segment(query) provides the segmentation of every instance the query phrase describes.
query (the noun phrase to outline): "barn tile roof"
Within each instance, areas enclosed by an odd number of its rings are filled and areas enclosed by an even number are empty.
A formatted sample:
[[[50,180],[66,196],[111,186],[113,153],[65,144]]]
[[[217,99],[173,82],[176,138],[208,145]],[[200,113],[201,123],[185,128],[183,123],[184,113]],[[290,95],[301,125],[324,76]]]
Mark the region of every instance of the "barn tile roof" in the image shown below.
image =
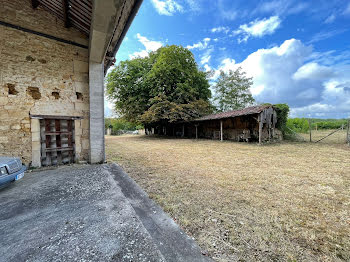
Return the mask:
[[[223,112],[215,114],[208,115],[194,120],[195,121],[201,121],[212,120],[228,118],[246,115],[256,114],[260,113],[265,109],[271,107],[271,105],[260,105],[258,106],[253,106],[238,110],[229,111],[227,112]]]

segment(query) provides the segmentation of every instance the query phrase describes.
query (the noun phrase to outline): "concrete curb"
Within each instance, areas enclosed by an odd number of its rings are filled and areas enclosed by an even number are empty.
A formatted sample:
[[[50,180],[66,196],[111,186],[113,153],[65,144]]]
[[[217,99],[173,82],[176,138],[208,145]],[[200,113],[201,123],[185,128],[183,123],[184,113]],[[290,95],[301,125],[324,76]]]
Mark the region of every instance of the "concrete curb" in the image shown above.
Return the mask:
[[[181,261],[204,262],[213,261],[208,257],[204,256],[195,241],[186,234],[162,209],[161,207],[148,197],[147,193],[140,188],[123,170],[121,167],[116,164],[111,164],[110,169],[111,173],[114,177],[126,198],[134,209],[140,220],[153,239],[156,245],[165,259],[170,262]]]

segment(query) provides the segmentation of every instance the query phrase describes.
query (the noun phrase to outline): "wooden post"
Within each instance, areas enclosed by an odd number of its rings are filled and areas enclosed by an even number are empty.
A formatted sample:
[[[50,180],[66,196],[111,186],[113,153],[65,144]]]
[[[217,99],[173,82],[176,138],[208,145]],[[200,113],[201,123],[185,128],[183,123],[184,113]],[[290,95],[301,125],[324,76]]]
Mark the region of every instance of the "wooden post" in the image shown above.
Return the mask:
[[[182,129],[182,133],[181,137],[184,137],[185,127],[185,125],[183,123]]]
[[[224,121],[220,120],[220,140],[223,141],[223,122]]]
[[[195,125],[196,132],[195,136],[196,134],[196,139],[198,139],[198,124]]]
[[[350,147],[350,120],[349,118],[347,125],[347,142]]]
[[[261,113],[258,118],[259,128],[259,144],[263,143],[262,142],[262,124]]]
[[[312,130],[311,123],[311,119],[308,119],[309,125],[309,130],[310,138],[310,142],[312,142],[312,133],[311,128]]]

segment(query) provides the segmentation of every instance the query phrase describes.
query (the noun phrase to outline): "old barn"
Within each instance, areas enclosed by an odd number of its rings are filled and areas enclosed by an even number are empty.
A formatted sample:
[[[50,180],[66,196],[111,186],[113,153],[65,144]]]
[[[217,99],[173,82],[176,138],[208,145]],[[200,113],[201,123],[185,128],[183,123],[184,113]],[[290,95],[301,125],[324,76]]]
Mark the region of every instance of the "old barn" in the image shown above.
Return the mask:
[[[272,105],[259,105],[237,110],[208,115],[189,122],[176,123],[166,126],[159,126],[153,131],[158,134],[195,138],[201,138],[238,141],[257,141],[260,143],[273,140],[282,140],[282,132],[276,128],[277,120],[277,113]]]

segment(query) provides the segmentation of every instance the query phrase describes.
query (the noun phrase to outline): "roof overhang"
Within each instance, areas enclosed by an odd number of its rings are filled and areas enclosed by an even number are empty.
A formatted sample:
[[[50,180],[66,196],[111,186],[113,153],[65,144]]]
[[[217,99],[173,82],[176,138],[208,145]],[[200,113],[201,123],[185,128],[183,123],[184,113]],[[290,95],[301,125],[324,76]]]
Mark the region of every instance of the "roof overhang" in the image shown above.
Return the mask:
[[[115,56],[125,35],[129,28],[143,0],[105,0],[103,1],[94,1],[92,13],[90,32],[89,56],[91,61],[100,63],[104,62],[104,72],[106,73],[108,69],[115,61]]]

